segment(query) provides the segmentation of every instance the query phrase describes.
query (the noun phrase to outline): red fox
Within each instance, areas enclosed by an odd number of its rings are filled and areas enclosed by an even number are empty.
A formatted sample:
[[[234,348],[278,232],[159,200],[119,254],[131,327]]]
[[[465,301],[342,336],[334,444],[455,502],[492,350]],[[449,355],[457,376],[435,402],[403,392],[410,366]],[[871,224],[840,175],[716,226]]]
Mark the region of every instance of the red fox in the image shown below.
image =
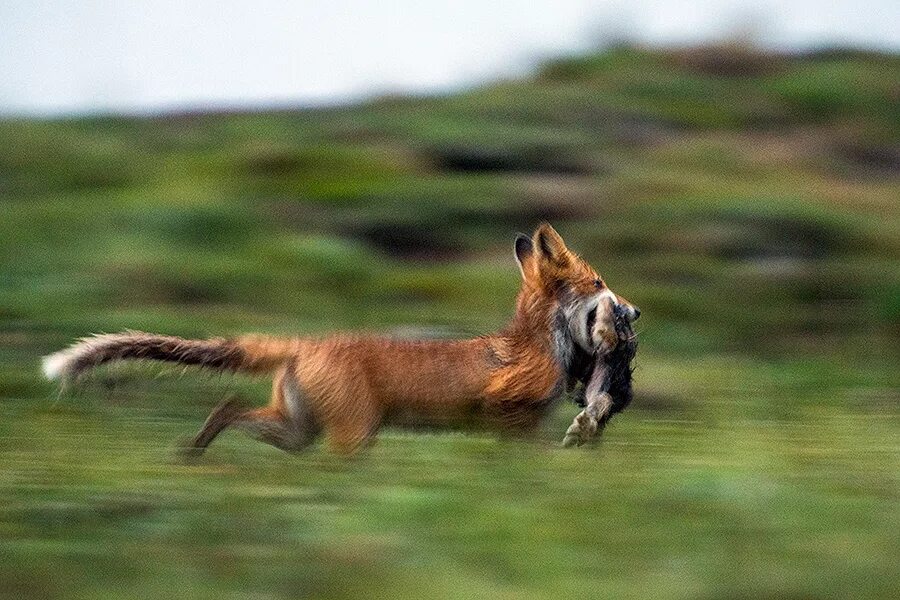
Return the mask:
[[[613,313],[636,319],[641,312],[622,297],[612,292],[593,268],[567,248],[561,236],[548,224],[541,224],[531,237],[521,234],[515,239],[514,252],[522,277],[514,314],[505,328],[496,333],[466,340],[403,340],[371,336],[336,335],[320,339],[304,338],[281,339],[252,335],[228,339],[190,340],[169,336],[136,332],[90,336],[66,349],[43,358],[43,371],[48,379],[71,380],[102,363],[130,359],[168,361],[220,370],[274,374],[273,392],[269,406],[250,410],[229,399],[213,410],[200,431],[185,448],[189,455],[200,455],[219,433],[233,425],[262,441],[288,451],[304,449],[323,431],[335,451],[350,454],[368,442],[383,423],[412,424],[488,424],[509,432],[526,433],[535,429],[551,404],[579,377],[579,369],[595,355],[611,351],[618,342]]]

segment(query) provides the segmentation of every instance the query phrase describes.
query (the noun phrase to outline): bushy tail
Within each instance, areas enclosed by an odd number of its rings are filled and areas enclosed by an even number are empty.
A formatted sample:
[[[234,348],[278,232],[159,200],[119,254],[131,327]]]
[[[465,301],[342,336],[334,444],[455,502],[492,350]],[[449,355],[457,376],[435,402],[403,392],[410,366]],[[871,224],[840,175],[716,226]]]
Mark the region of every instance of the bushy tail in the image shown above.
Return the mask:
[[[83,338],[68,348],[44,357],[42,361],[43,372],[47,379],[69,381],[97,366],[113,361],[139,359],[174,362],[186,365],[196,365],[218,370],[263,373],[270,373],[299,352],[299,341],[252,336],[231,339],[215,338],[204,340],[193,340],[134,331],[121,333],[97,335]]]

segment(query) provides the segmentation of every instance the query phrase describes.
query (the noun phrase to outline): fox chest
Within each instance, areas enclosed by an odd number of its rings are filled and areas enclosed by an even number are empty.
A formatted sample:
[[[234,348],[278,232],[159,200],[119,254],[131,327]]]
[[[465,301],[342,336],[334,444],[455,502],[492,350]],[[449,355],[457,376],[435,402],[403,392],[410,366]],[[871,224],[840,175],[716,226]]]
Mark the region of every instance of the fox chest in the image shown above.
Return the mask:
[[[566,389],[567,376],[563,368],[553,358],[540,358],[535,360],[525,361],[499,369],[493,372],[486,392],[487,401],[510,402],[516,402],[537,405],[544,405],[560,397]]]

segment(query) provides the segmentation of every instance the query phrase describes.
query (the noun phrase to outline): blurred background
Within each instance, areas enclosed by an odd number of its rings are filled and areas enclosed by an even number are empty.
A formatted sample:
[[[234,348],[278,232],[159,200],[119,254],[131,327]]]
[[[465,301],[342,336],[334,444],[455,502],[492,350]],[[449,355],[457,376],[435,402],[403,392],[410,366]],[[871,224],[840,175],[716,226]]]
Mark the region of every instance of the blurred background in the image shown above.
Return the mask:
[[[0,597],[348,597],[889,598],[900,588],[900,52],[900,6],[895,2],[511,2],[192,3],[26,2],[0,4],[0,535]],[[193,337],[258,332],[287,335],[351,329],[440,336],[474,335],[500,328],[511,313],[519,278],[511,253],[515,232],[529,231],[545,219],[620,292],[641,307],[635,400],[591,450],[566,451],[555,447],[577,407],[562,403],[534,443],[498,440],[482,434],[385,432],[370,453],[348,462],[319,448],[293,456],[227,432],[196,467],[175,461],[175,442],[195,432],[213,405],[233,391],[266,402],[269,383],[252,379],[138,365],[107,368],[63,395],[39,378],[38,358],[86,334],[132,328]]]

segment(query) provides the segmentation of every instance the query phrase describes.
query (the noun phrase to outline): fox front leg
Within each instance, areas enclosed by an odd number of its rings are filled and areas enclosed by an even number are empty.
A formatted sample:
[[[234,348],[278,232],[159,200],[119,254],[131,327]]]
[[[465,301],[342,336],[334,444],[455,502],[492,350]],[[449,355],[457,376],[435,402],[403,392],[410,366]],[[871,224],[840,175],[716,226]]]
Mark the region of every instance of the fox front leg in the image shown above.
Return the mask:
[[[580,446],[591,440],[601,428],[612,406],[612,398],[608,393],[603,392],[593,395],[588,394],[588,401],[586,407],[576,416],[566,432],[562,443],[564,447]]]

